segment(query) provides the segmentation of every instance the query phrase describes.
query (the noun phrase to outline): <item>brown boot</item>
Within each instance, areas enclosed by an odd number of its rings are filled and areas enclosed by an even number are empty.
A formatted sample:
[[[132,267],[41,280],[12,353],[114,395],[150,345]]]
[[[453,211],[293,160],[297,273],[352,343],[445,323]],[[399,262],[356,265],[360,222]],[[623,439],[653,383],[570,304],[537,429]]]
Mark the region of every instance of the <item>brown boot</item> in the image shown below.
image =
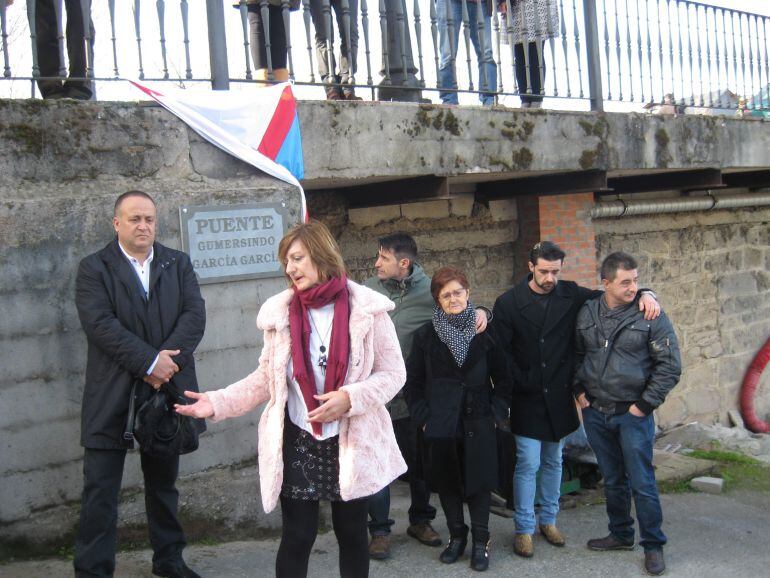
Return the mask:
[[[375,536],[372,536],[369,546],[369,555],[371,559],[380,560],[386,559],[390,557],[390,540],[388,535],[379,535]]]
[[[547,524],[545,525],[540,525],[539,528],[541,533],[550,544],[560,547],[564,546],[566,542],[563,536],[556,526],[552,524]]]
[[[432,527],[430,523],[426,522],[426,523],[410,525],[407,529],[407,534],[426,545],[436,547],[441,545],[442,541],[440,536]]]
[[[533,546],[532,535],[528,534],[516,534],[514,541],[514,551],[518,556],[529,558],[533,556],[534,550]]]
[[[340,90],[338,86],[327,85],[325,88],[326,96],[326,100],[345,100],[345,99]]]
[[[343,88],[342,94],[344,99],[350,101],[361,101],[364,100],[360,97],[356,96],[355,92],[353,88]]]

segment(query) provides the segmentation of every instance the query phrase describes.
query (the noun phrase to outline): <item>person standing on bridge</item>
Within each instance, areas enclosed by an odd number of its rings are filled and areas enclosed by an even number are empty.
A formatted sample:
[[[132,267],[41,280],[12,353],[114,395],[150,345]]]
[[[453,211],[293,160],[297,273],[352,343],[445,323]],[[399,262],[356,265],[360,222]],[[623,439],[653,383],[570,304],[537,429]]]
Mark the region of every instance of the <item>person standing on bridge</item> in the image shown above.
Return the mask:
[[[443,104],[458,105],[457,65],[456,60],[461,27],[465,25],[476,54],[478,70],[477,88],[482,105],[492,107],[495,103],[497,84],[497,67],[493,57],[491,17],[492,5],[491,0],[436,0],[436,10],[439,34],[440,58],[438,81],[439,94]],[[464,22],[464,12],[468,20]]]
[[[40,78],[37,83],[43,98],[48,99],[70,98],[78,100],[90,100],[93,93],[92,83],[87,78],[89,60],[93,55],[94,29],[90,14],[90,3],[79,0],[65,0],[66,14],[66,47],[69,63],[69,76],[67,80],[59,79],[61,70],[65,69],[65,63],[61,61],[59,47],[59,25],[54,0],[35,0],[35,33],[39,72]]]
[[[523,108],[540,108],[542,104],[546,71],[544,55],[544,42],[552,38],[558,37],[560,30],[558,8],[556,0],[497,0],[501,13],[507,14],[508,6],[512,7],[510,17],[506,18],[504,26],[512,26],[512,38],[514,45],[515,69],[519,95]]]
[[[661,575],[665,570],[663,548],[667,539],[661,528],[662,513],[652,460],[655,429],[653,411],[663,403],[666,396],[678,382],[681,374],[681,362],[678,341],[671,322],[663,312],[655,319],[647,321],[634,305],[638,284],[638,264],[631,255],[617,251],[608,256],[600,266],[604,295],[586,302],[578,314],[575,332],[577,360],[574,382],[575,395],[582,409],[587,438],[595,453],[604,481],[609,536],[588,540],[587,548],[598,551],[631,550],[634,545],[634,521],[631,515],[631,501],[633,497],[642,545],[645,553],[644,568],[649,575]]]
[[[287,67],[288,53],[287,32],[284,20],[282,0],[267,0],[263,2],[256,0],[241,0],[234,3],[234,8],[240,9],[241,5],[246,7],[249,26],[249,45],[255,69],[255,79],[258,87],[270,86],[269,72],[271,68],[273,76],[272,81],[277,83],[289,81],[289,71]],[[290,0],[286,8],[291,12],[298,10],[301,0]],[[268,35],[264,34],[267,28]],[[268,68],[268,57],[270,61]]]

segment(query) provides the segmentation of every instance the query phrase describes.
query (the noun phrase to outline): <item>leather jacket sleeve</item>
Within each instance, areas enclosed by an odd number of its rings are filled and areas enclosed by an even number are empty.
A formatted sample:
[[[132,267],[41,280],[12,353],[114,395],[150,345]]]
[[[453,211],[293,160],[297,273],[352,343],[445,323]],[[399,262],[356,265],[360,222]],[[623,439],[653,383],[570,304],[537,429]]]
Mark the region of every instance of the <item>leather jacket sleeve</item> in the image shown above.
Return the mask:
[[[637,405],[639,409],[648,414],[664,402],[666,396],[678,382],[681,374],[681,359],[678,341],[672,325],[665,313],[661,312],[660,316],[651,324],[650,339],[648,343],[648,351],[653,361],[653,369],[648,379],[646,387],[641,396],[641,400]]]

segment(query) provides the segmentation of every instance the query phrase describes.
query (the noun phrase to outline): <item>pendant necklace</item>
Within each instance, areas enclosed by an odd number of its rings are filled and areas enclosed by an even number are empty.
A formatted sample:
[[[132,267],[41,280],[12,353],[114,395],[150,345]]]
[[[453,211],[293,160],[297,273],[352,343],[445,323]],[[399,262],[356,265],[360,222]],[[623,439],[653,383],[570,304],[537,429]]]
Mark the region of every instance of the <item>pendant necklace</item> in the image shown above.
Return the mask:
[[[327,348],[325,344],[326,340],[318,330],[312,314],[308,309],[308,315],[312,326],[316,334],[321,341],[321,344],[319,348],[320,354],[317,364],[325,374],[328,359],[326,354]],[[326,338],[329,338],[333,323],[333,318],[326,331]]]

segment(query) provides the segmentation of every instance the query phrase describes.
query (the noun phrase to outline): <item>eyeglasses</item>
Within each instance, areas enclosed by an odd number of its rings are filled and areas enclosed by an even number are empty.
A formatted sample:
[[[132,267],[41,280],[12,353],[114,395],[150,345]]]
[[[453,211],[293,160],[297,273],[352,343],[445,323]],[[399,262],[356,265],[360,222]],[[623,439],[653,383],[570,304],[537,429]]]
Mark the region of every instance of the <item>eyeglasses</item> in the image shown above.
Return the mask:
[[[467,290],[464,288],[453,291],[444,293],[439,295],[439,300],[444,301],[448,301],[452,298],[458,299],[464,296]]]

